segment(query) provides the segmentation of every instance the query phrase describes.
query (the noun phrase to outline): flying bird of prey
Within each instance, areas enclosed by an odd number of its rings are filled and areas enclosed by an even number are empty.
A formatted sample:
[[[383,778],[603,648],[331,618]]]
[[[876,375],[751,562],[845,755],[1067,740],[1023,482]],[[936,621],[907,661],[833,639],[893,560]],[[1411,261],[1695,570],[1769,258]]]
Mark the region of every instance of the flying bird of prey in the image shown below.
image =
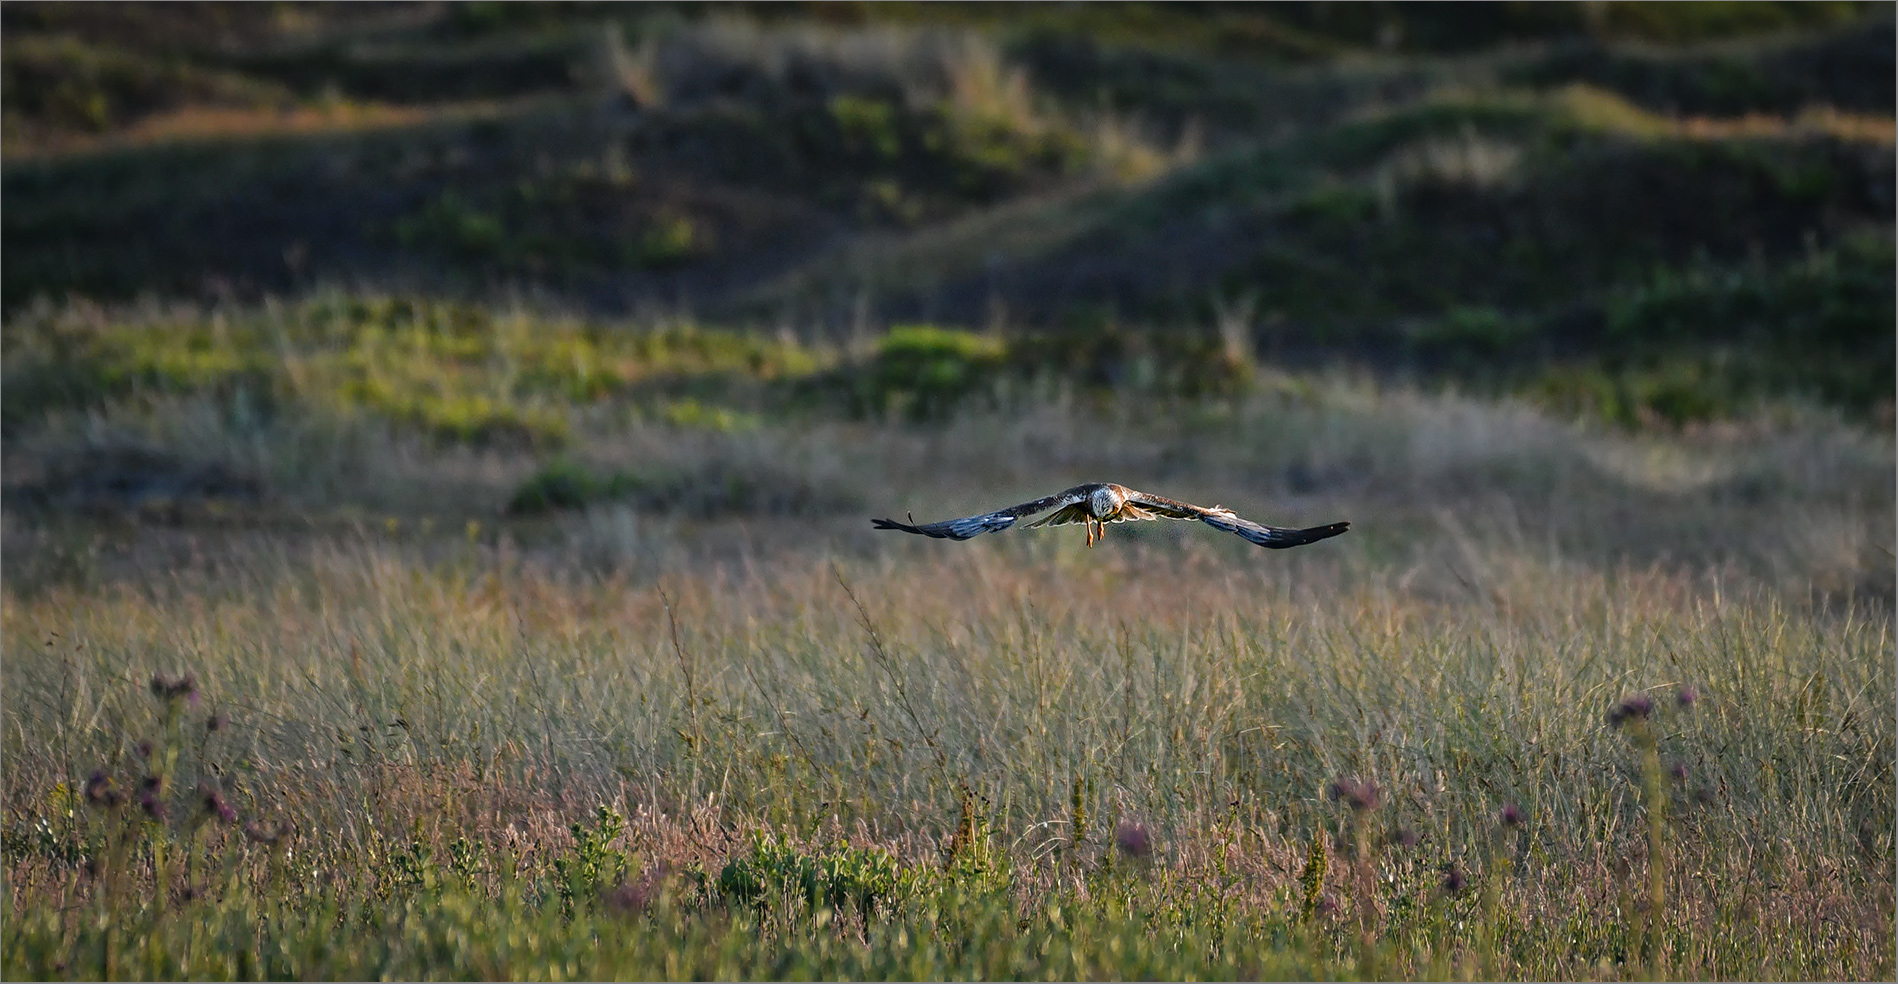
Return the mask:
[[[1220,506],[1203,507],[1107,483],[1089,483],[1056,494],[986,514],[917,526],[882,518],[873,521],[874,528],[898,530],[931,537],[965,540],[984,533],[1006,530],[1019,519],[1053,509],[1053,514],[1028,525],[1034,527],[1085,524],[1089,548],[1105,535],[1104,524],[1163,518],[1201,521],[1214,528],[1238,535],[1259,546],[1277,549],[1304,545],[1347,532],[1349,522],[1340,522],[1304,529],[1277,528],[1253,523]]]

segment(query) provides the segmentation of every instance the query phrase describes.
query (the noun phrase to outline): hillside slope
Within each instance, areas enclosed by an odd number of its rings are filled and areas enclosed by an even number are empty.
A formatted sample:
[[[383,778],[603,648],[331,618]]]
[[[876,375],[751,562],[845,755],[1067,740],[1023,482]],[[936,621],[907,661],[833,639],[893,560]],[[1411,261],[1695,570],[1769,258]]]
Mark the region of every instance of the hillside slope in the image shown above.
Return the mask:
[[[1728,412],[1769,393],[1887,415],[1892,367],[1893,27],[1888,6],[1719,5],[1694,12],[1613,3],[1595,12],[1391,8],[1385,20],[1264,5],[1165,14],[1144,8],[1034,8],[1006,21],[979,7],[758,9],[749,20],[692,7],[365,7],[91,9],[29,4],[8,6],[0,306],[71,297],[253,299],[326,287],[534,302],[615,317],[665,311],[838,334],[910,319],[1038,333],[1121,327],[1176,332],[1223,318],[1268,357],[1297,364],[1350,363],[1533,391],[1580,407],[1620,401],[1679,420]]]

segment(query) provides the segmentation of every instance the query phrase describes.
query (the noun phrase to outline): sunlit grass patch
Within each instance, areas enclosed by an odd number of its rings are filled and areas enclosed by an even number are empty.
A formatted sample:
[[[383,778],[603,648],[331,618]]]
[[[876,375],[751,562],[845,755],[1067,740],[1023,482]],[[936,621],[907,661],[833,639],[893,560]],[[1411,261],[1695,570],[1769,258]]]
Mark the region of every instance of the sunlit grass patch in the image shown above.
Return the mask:
[[[791,343],[687,326],[640,331],[495,314],[485,309],[424,300],[317,299],[291,308],[177,315],[51,313],[21,316],[8,323],[6,426],[16,430],[59,408],[85,409],[150,395],[202,394],[228,400],[241,393],[265,407],[303,406],[374,415],[452,442],[558,445],[570,438],[575,408],[630,395],[642,385],[740,386],[809,374],[817,365],[817,356]],[[743,427],[747,418],[687,400],[668,402],[661,415],[682,426]]]
[[[1792,114],[1776,115],[1756,112],[1732,117],[1701,115],[1673,116],[1644,108],[1611,91],[1579,83],[1564,87],[1551,97],[1553,105],[1571,124],[1590,131],[1652,139],[1666,137],[1705,141],[1748,139],[1789,141],[1828,137],[1845,142],[1890,145],[1894,138],[1894,125],[1884,117],[1842,111],[1828,106],[1811,106]]]

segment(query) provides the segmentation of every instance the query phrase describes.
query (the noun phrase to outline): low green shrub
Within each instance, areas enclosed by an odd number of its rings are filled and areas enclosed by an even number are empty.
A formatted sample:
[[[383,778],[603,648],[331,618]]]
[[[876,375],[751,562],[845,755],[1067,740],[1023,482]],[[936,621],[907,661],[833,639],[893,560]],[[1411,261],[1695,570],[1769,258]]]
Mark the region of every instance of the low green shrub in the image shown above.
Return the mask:
[[[556,459],[524,482],[509,500],[507,511],[513,514],[531,515],[566,509],[580,508],[602,497],[606,490],[600,481],[584,467],[565,459]]]
[[[1123,390],[1182,399],[1223,398],[1243,393],[1250,384],[1253,368],[1248,358],[1209,336],[1164,337],[1109,325],[1031,334],[1006,340],[970,332],[930,326],[900,326],[880,340],[871,358],[814,378],[807,390],[831,395],[851,416],[936,423],[973,404],[998,404],[1010,390],[1048,383],[1099,392]]]
[[[9,433],[59,410],[97,408],[145,394],[206,395],[244,404],[247,412],[272,412],[280,403],[372,414],[446,443],[559,447],[571,437],[570,413],[581,406],[609,400],[662,397],[660,415],[674,426],[722,431],[748,430],[757,418],[713,402],[719,394],[811,374],[818,358],[796,343],[686,325],[650,331],[504,317],[484,308],[427,299],[320,296],[285,310],[244,310],[185,316],[106,315],[72,308],[28,313],[5,325],[7,351],[0,420]],[[670,399],[682,389],[697,395]]]
[[[1894,361],[1894,247],[1890,238],[1870,235],[1852,238],[1774,269],[1702,267],[1659,271],[1648,284],[1613,297],[1607,310],[1607,333],[1613,344],[1635,362],[1710,349],[1721,355],[1728,387],[1751,395],[1778,392],[1799,393],[1861,413],[1882,401],[1890,402]]]
[[[822,850],[802,851],[769,835],[755,835],[750,852],[733,859],[722,868],[714,884],[721,897],[763,908],[782,893],[802,897],[813,910],[823,906],[837,910],[855,909],[866,916],[898,890],[899,884],[913,879],[886,850],[836,845]]]
[[[1777,267],[1723,267],[1709,264],[1657,271],[1647,283],[1611,296],[1602,308],[1603,342],[1589,359],[1532,371],[1522,390],[1539,402],[1561,410],[1630,427],[1651,423],[1674,425],[1742,416],[1767,399],[1793,397],[1874,417],[1891,406],[1890,380],[1894,372],[1892,242],[1881,237],[1864,235]]]
[[[923,325],[893,327],[878,343],[873,357],[839,378],[846,408],[853,415],[879,418],[900,417],[915,421],[940,420],[971,398],[991,389],[1005,365],[1006,344],[997,339],[968,332]]]
[[[1254,369],[1248,352],[1236,351],[1211,334],[1182,331],[1170,333],[1135,331],[1113,323],[1081,325],[1022,337],[1010,346],[1009,365],[1014,376],[1022,380],[1053,379],[1092,391],[1127,390],[1145,395],[1187,399],[1219,399],[1238,395],[1250,388]]]

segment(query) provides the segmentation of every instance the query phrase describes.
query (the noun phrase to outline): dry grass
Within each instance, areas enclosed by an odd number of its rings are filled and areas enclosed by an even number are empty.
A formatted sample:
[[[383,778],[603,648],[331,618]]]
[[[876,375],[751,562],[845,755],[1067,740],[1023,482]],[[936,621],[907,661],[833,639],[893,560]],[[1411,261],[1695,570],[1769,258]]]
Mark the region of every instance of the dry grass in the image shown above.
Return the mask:
[[[1743,139],[1805,140],[1825,137],[1842,142],[1890,146],[1894,142],[1895,124],[1883,116],[1841,111],[1828,106],[1816,105],[1792,114],[1750,113],[1732,118],[1697,115],[1674,117],[1646,110],[1611,92],[1576,83],[1557,92],[1552,99],[1581,126],[1648,138],[1669,137],[1703,141],[1725,141]]]
[[[807,559],[754,564],[746,573],[672,572],[662,579],[681,631],[675,648],[657,588],[584,577],[481,547],[441,561],[370,538],[285,556],[263,544],[122,588],[9,601],[9,802],[28,807],[101,764],[134,767],[124,742],[157,726],[142,680],[150,668],[193,669],[208,707],[229,713],[236,728],[203,744],[245,815],[295,817],[311,861],[338,878],[375,883],[373,844],[415,839],[441,853],[458,837],[512,851],[527,872],[572,848],[564,826],[602,801],[636,818],[625,847],[646,864],[716,866],[742,850],[746,830],[780,829],[803,841],[875,843],[928,867],[952,827],[960,783],[977,791],[1011,860],[1018,902],[1058,891],[1100,897],[1103,832],[1125,817],[1151,825],[1162,843],[1154,881],[1129,890],[1171,900],[1210,880],[1240,911],[1270,915],[1295,899],[1302,844],[1341,822],[1323,791],[1335,776],[1369,776],[1387,791],[1379,829],[1422,831],[1422,847],[1379,851],[1374,897],[1360,900],[1343,876],[1324,889],[1345,914],[1369,904],[1396,941],[1420,932],[1397,912],[1452,864],[1501,885],[1509,976],[1590,976],[1619,967],[1612,942],[1586,936],[1631,922],[1615,908],[1645,866],[1633,756],[1601,716],[1620,695],[1695,685],[1704,696],[1692,712],[1667,716],[1666,756],[1685,765],[1669,883],[1674,969],[1698,976],[1865,976],[1889,966],[1890,797],[1888,616],[1807,610],[1742,585],[1655,570],[1578,571],[1490,552],[1484,582],[1353,568],[1349,560],[1316,554],[1241,573],[1211,551],[994,548],[832,565]],[[1497,811],[1515,801],[1533,817],[1517,852],[1520,877],[1496,870],[1486,847]],[[79,883],[29,856],[13,861],[15,904]],[[1419,975],[1469,941],[1450,933],[1389,969]],[[1095,831],[1073,844],[1075,784]],[[842,569],[871,619],[868,630],[833,572]]]
[[[554,958],[506,946],[508,919],[557,941],[602,930],[546,914],[559,878],[589,850],[568,828],[605,802],[629,819],[613,846],[639,871],[688,872],[627,948],[585,949],[590,973],[863,974],[1241,975],[1866,977],[1890,973],[1893,875],[1890,566],[1872,546],[1891,537],[1888,445],[1821,420],[1644,438],[1577,430],[1522,408],[1286,378],[1249,400],[1135,420],[1111,443],[1086,418],[1132,411],[1069,397],[928,430],[816,421],[692,437],[647,424],[582,438],[597,461],[751,459],[802,475],[849,475],[883,513],[960,514],[1079,477],[1110,477],[1287,521],[1355,520],[1349,537],[1278,555],[1187,525],[1123,527],[1091,553],[1074,538],[1015,532],[962,545],[873,537],[857,517],[687,519],[617,506],[497,529],[416,497],[391,523],[109,533],[87,576],[62,578],[16,565],[4,598],[9,934],[82,974],[89,931],[55,912],[99,892],[59,847],[109,829],[70,792],[95,768],[138,774],[133,743],[161,728],[163,705],[143,692],[153,671],[197,674],[200,715],[228,713],[229,730],[182,742],[179,777],[215,768],[244,818],[296,818],[296,869],[333,904],[372,906],[365,942],[327,948],[305,975],[472,965],[513,976]],[[791,899],[753,919],[707,882],[763,830],[810,850],[837,843],[888,848],[913,880],[876,915],[816,918]],[[1636,751],[1603,714],[1633,693],[1652,693],[1669,779],[1662,951],[1646,955],[1647,809]],[[967,926],[963,957],[924,957],[896,935],[968,885],[991,885],[1009,917]],[[50,556],[75,527],[8,516],[8,561]],[[267,850],[218,834],[188,840],[216,870],[263,872]],[[1340,776],[1377,782],[1383,806],[1355,819],[1325,791]],[[197,903],[208,927],[257,902],[239,880]],[[1121,821],[1143,824],[1158,848],[1150,862],[1124,856],[1109,835]],[[440,952],[396,945],[431,919],[465,941]],[[416,445],[386,476],[422,475],[456,458]],[[1313,837],[1329,845],[1330,871],[1310,898],[1301,882]],[[424,922],[376,923],[409,897],[441,899]],[[1095,964],[1017,952],[1045,932]],[[125,940],[172,938],[124,912]],[[463,889],[449,857],[485,857]],[[1495,819],[1512,802],[1530,817],[1518,833]],[[490,451],[487,468],[519,474],[519,459]],[[1001,859],[964,871],[974,841]],[[1683,685],[1701,695],[1691,711],[1670,704]],[[284,915],[266,932],[306,940]],[[327,912],[313,895],[282,912]],[[1446,865],[1471,889],[1445,891]]]
[[[108,135],[61,135],[5,148],[9,160],[32,160],[46,157],[111,151],[178,142],[326,135],[415,126],[426,121],[492,111],[492,107],[474,106],[423,109],[405,106],[342,102],[277,109],[237,107],[187,107],[148,117]]]

